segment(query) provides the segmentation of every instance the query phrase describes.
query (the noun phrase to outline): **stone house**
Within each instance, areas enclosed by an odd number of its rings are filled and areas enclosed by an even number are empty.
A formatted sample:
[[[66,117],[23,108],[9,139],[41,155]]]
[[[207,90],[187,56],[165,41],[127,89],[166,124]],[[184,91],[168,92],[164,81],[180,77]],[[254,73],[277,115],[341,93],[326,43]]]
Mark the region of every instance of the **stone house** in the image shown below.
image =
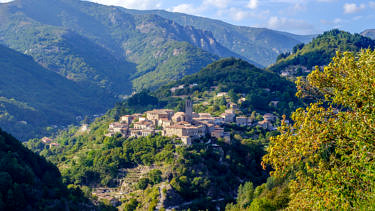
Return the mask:
[[[176,123],[180,122],[185,121],[185,113],[183,112],[178,112],[174,114],[172,118],[172,120],[175,124]]]
[[[263,119],[267,121],[272,122],[276,121],[276,116],[270,113],[267,113],[263,115]]]
[[[267,120],[263,120],[263,121],[258,122],[258,125],[262,127],[263,129],[268,130],[275,130],[275,128],[273,126],[272,122]]]
[[[158,126],[160,126],[164,128],[164,127],[171,126],[173,124],[172,121],[166,118],[162,118],[158,120]]]
[[[165,109],[158,109],[156,110],[148,111],[146,112],[146,116],[148,120],[158,120],[164,118],[166,118],[170,120],[174,113],[174,111],[173,110]]]
[[[231,109],[229,109],[225,111],[226,112],[222,114],[219,116],[223,118],[225,123],[229,123],[234,122],[235,114],[233,110]]]
[[[236,117],[236,124],[239,126],[248,126],[249,121],[248,117],[242,116],[238,117]]]
[[[120,118],[120,122],[125,123],[129,125],[130,125],[135,118],[134,116],[130,115],[126,115],[124,116],[123,116]]]
[[[225,137],[224,136],[224,128],[219,127],[215,127],[213,131],[211,132],[211,136],[217,138],[217,139]]]
[[[146,120],[142,121],[136,122],[132,125],[134,125],[134,129],[143,130],[147,129],[148,130],[154,130],[155,128],[154,122],[149,120]]]
[[[105,135],[108,136],[112,136],[118,133],[119,133],[123,136],[127,136],[128,135],[128,131],[129,127],[128,124],[125,123],[115,122],[110,124],[109,125],[108,131],[109,133]]]
[[[190,124],[186,122],[178,122],[180,123],[171,126],[165,127],[165,135],[170,137],[173,136],[181,137],[188,136],[194,139],[194,138],[198,138],[203,137],[206,133],[206,128],[204,125],[200,125],[196,126]]]

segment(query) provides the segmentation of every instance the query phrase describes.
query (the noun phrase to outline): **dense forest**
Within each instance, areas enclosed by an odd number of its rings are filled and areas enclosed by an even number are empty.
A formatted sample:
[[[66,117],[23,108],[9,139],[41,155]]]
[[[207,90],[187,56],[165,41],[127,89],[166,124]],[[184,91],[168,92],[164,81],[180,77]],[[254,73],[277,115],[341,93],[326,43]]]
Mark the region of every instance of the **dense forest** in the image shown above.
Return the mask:
[[[115,98],[109,96],[104,92],[96,91],[65,78],[49,70],[38,64],[30,57],[8,48],[0,44],[0,68],[1,72],[0,83],[0,127],[8,132],[13,134],[22,141],[37,137],[41,137],[56,131],[57,125],[61,127],[69,124],[76,123],[76,117],[100,113],[104,113],[107,107],[113,105]]]
[[[247,99],[241,104],[242,110],[246,115],[255,110],[266,112],[275,112],[281,115],[288,114],[302,104],[295,96],[296,90],[293,83],[282,78],[278,75],[258,68],[240,59],[230,58],[226,59],[222,59],[207,66],[197,73],[185,77],[178,81],[169,83],[158,90],[154,93],[162,100],[173,95],[178,96],[192,95],[200,98],[213,89],[217,92],[227,92],[235,103],[241,96]],[[184,89],[179,89],[172,93],[169,89],[183,85]],[[272,101],[279,101],[276,107],[269,104]]]
[[[62,182],[62,178],[59,171],[56,166],[24,147],[20,142],[10,135],[0,130],[0,210],[64,210],[68,209],[77,210],[95,210],[100,207],[95,207],[90,200],[88,200],[77,186],[71,185],[67,188]]]
[[[75,0],[19,0],[0,4],[0,183],[0,210],[224,210],[231,211],[254,210],[375,210],[375,142],[375,41],[369,38],[374,34],[372,29],[359,34],[353,34],[335,29],[319,35],[301,36],[269,30],[234,26],[215,20],[161,11],[139,11]],[[171,117],[171,111],[147,111],[167,108],[179,113]],[[264,69],[258,67],[270,64],[275,57],[276,63]]]
[[[263,131],[258,131],[264,135],[260,140],[243,139],[239,136],[233,140],[231,145],[219,141],[217,147],[213,147],[204,139],[190,147],[180,146],[178,141],[160,136],[127,139],[120,137],[104,137],[108,126],[107,120],[103,119],[92,124],[88,133],[81,134],[77,129],[73,128],[68,132],[60,134],[55,140],[61,146],[49,147],[36,140],[30,141],[26,145],[31,149],[38,152],[60,168],[65,183],[78,185],[87,189],[98,187],[109,187],[118,188],[118,177],[122,171],[129,172],[138,167],[150,167],[155,169],[146,175],[140,176],[133,185],[132,197],[124,197],[121,202],[125,206],[132,201],[136,201],[140,208],[157,206],[153,203],[146,203],[139,194],[140,192],[146,194],[156,188],[167,187],[166,194],[169,199],[164,202],[167,207],[176,206],[185,202],[190,202],[188,207],[194,209],[210,209],[218,205],[225,207],[225,202],[232,201],[239,186],[243,180],[250,181],[255,185],[259,185],[265,182],[268,174],[259,164],[264,154],[264,143],[273,134],[267,134]],[[211,201],[221,199],[216,203],[212,201]]]
[[[161,136],[127,139],[120,137],[105,137],[109,123],[126,114],[140,113],[157,108],[169,108],[179,111],[183,110],[183,99],[172,97],[169,88],[183,84],[187,86],[193,83],[197,83],[193,90],[189,88],[180,90],[178,94],[185,95],[199,95],[210,90],[212,86],[222,87],[215,92],[229,92],[231,98],[237,99],[241,93],[263,93],[267,100],[276,99],[283,99],[288,107],[279,113],[292,111],[291,102],[297,105],[298,101],[294,96],[296,90],[292,84],[273,73],[267,72],[239,59],[230,58],[218,61],[203,69],[198,73],[166,86],[155,92],[143,91],[132,96],[123,102],[118,104],[104,116],[92,123],[86,133],[74,127],[57,135],[54,140],[60,146],[50,147],[35,139],[27,143],[28,147],[44,156],[60,168],[65,183],[79,185],[86,190],[93,190],[97,187],[121,188],[118,177],[128,179],[127,175],[139,168],[156,168],[149,173],[142,175],[138,175],[138,180],[132,184],[131,192],[136,194],[131,197],[121,198],[120,203],[122,207],[133,206],[140,208],[156,206],[154,197],[160,197],[155,191],[159,188],[165,188],[167,198],[164,202],[166,207],[171,207],[187,203],[185,208],[198,209],[210,209],[216,206],[225,207],[226,202],[233,202],[240,184],[244,181],[248,181],[256,187],[266,182],[268,172],[262,169],[260,164],[268,138],[278,133],[267,131],[259,127],[250,128],[227,125],[226,130],[231,133],[233,139],[231,145],[217,139],[217,146],[206,143],[211,141],[206,137],[190,147],[179,146],[179,141]],[[246,112],[258,110],[265,111],[276,111],[267,105],[261,107],[256,100],[243,106]],[[142,197],[151,198],[143,201]],[[249,100],[253,96],[246,96]]]
[[[348,32],[338,30],[337,28],[333,30],[329,31],[322,34],[313,39],[310,43],[306,44],[299,44],[295,46],[291,52],[284,53],[279,55],[275,64],[270,66],[268,69],[274,72],[280,73],[284,70],[290,66],[301,66],[306,68],[309,70],[316,66],[324,66],[329,64],[329,63],[336,54],[336,51],[340,51],[342,52],[347,51],[354,52],[358,52],[362,49],[368,49],[366,48],[375,49],[375,40],[363,36],[359,34],[352,34]],[[304,75],[300,71],[297,75]]]

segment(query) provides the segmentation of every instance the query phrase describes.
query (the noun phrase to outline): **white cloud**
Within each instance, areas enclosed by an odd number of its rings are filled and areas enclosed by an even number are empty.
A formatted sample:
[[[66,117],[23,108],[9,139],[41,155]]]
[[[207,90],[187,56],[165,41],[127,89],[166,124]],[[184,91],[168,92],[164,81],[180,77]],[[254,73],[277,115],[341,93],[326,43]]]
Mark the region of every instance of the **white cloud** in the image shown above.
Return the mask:
[[[5,3],[12,2],[14,0],[0,0],[0,3]]]
[[[366,7],[364,6],[366,5],[362,4],[358,5],[354,3],[345,3],[344,6],[344,13],[349,14],[358,12]]]
[[[336,0],[334,0],[317,0],[317,2],[332,2]]]
[[[269,18],[268,23],[268,27],[272,29],[288,31],[301,34],[310,34],[314,33],[314,26],[302,20],[291,19],[283,17],[280,18],[275,16],[273,16]]]
[[[210,6],[214,6],[214,7],[222,9],[227,8],[230,2],[230,0],[203,0],[202,6],[205,7]]]
[[[169,9],[173,12],[177,12],[191,14],[197,14],[197,13],[200,9],[194,7],[194,5],[190,4],[181,4],[176,6],[171,9]]]
[[[247,5],[248,8],[252,9],[256,9],[258,6],[258,0],[249,0],[248,4]]]
[[[89,0],[96,3],[107,5],[110,5],[119,6],[131,9],[139,9],[143,10],[148,9],[160,9],[162,6],[161,0]]]
[[[369,6],[374,9],[375,9],[375,2],[374,1],[370,1],[372,2],[369,2]]]
[[[230,8],[229,13],[229,14],[231,18],[232,19],[236,21],[241,21],[248,17],[249,17],[250,14],[247,12],[243,10],[236,8]]]
[[[338,24],[342,22],[342,19],[338,18],[335,18],[333,21],[333,23]]]
[[[230,3],[230,0],[203,0],[200,4],[196,5],[191,3],[185,3],[177,5],[167,10],[169,10],[169,11],[185,13],[196,15],[200,15],[208,11],[215,11],[219,13],[221,11],[230,9],[228,7]]]

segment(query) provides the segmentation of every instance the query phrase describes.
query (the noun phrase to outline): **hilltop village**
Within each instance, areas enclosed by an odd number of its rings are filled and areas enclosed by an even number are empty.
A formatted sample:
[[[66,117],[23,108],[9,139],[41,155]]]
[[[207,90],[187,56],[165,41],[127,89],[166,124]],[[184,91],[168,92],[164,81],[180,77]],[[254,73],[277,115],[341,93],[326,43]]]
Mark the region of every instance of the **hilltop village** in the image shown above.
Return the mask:
[[[208,113],[199,113],[193,112],[193,102],[189,98],[185,102],[185,112],[175,112],[169,109],[159,109],[148,111],[142,114],[139,113],[131,115],[121,116],[118,122],[114,122],[109,125],[107,136],[111,137],[120,134],[124,137],[139,137],[160,134],[163,136],[174,137],[178,137],[186,145],[191,145],[193,141],[205,136],[210,136],[218,139],[222,139],[227,143],[231,142],[230,133],[224,131],[224,125],[234,123],[240,126],[254,126],[258,125],[268,130],[275,130],[273,124],[276,120],[276,116],[269,113],[263,115],[263,121],[255,122],[255,119],[245,116],[237,116],[236,113],[238,109],[235,103],[228,104],[228,109],[218,117],[215,117]]]

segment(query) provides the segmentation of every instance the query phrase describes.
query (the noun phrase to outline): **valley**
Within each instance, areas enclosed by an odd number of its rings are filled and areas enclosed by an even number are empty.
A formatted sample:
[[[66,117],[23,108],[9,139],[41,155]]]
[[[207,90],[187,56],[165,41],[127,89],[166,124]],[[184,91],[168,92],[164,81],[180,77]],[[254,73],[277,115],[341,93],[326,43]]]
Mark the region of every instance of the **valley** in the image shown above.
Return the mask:
[[[143,10],[129,9],[111,4],[136,5],[134,1],[103,4],[78,0],[13,0],[0,5],[0,210],[197,210],[224,210],[228,211],[265,210],[373,210],[375,197],[374,126],[375,49],[374,30],[368,27],[360,33],[343,30],[349,27],[327,28],[331,21],[321,19],[319,24],[313,27],[303,21],[316,13],[311,12],[300,20],[291,18],[298,12],[287,8],[282,12],[273,9],[293,4],[285,1],[268,3],[257,1],[244,2],[222,1],[202,1],[199,7],[194,0],[187,4],[163,3],[151,6],[145,1],[137,2]],[[344,23],[344,17],[354,16],[350,21],[359,22],[373,17],[365,14],[375,5],[367,4],[334,2],[342,7],[344,15],[334,20],[335,24]],[[299,9],[307,10],[312,4],[331,5],[331,1],[306,1]],[[202,16],[179,13],[185,9],[194,14],[211,11],[216,13]],[[303,35],[275,30],[288,27],[288,31],[304,30]],[[266,28],[258,24],[236,25],[231,22],[262,23]],[[363,17],[353,15],[364,12]]]

